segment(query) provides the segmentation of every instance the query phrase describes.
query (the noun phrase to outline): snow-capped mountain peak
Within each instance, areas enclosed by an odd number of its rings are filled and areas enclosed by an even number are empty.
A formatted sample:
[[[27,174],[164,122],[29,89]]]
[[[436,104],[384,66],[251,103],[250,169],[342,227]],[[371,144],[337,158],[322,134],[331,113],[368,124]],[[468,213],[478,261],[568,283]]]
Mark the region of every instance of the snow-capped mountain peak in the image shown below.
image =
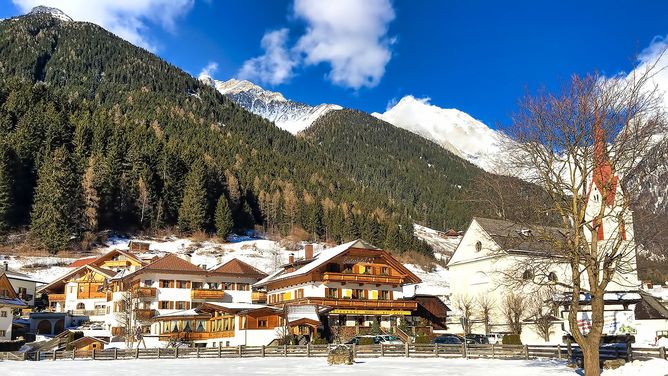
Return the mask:
[[[40,14],[49,14],[55,18],[59,19],[63,21],[72,21],[74,20],[58,8],[43,6],[36,6],[28,13],[29,15]]]
[[[421,99],[408,95],[382,113],[373,113],[372,115],[396,126],[410,131],[435,142],[446,149],[488,171],[501,172],[497,162],[498,156],[501,151],[501,143],[508,139],[503,134],[490,128],[466,113],[456,109],[446,109],[430,104],[430,98]]]
[[[215,88],[221,93],[246,110],[273,122],[279,127],[293,134],[297,134],[308,127],[321,116],[330,111],[342,109],[342,107],[334,104],[322,104],[314,106],[286,99],[281,93],[266,90],[250,81],[234,79],[226,81],[218,81],[207,75],[199,75],[200,81]]]

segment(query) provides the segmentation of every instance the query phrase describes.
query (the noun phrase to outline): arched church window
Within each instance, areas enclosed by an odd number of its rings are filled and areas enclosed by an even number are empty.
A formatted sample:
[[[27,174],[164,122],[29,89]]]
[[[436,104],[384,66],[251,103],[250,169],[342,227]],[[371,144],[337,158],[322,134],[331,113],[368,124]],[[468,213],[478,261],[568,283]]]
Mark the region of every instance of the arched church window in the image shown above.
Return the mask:
[[[534,275],[533,276],[533,272],[529,269],[525,270],[522,276],[523,279],[526,280],[532,279]]]
[[[482,245],[481,241],[477,241],[475,245],[475,250],[476,252],[480,252],[482,249]]]

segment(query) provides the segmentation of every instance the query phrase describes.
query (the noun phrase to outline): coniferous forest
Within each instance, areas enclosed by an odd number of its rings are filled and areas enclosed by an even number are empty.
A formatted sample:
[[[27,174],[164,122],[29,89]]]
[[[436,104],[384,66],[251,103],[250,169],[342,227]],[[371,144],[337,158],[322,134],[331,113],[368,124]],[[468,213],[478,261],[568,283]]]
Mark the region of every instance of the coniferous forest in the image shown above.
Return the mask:
[[[215,90],[150,53],[124,41],[94,24],[62,21],[44,14],[34,14],[0,22],[0,233],[28,230],[34,244],[54,252],[81,241],[94,241],[97,233],[103,230],[135,232],[169,228],[188,233],[203,231],[223,235],[255,228],[269,233],[285,235],[298,231],[307,239],[340,242],[360,237],[395,252],[414,251],[431,256],[431,248],[413,236],[413,222],[441,229],[464,227],[474,214],[485,214],[485,208],[462,199],[471,192],[474,180],[487,173],[430,142],[360,112],[349,110],[334,111],[321,118],[302,137],[295,137],[265,120],[238,107]]]

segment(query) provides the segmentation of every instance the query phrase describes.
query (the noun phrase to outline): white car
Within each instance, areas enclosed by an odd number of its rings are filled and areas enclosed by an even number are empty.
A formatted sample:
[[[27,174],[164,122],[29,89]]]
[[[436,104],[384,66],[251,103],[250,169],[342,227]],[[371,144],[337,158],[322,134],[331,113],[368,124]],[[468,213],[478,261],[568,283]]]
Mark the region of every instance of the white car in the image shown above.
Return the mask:
[[[403,342],[397,337],[393,335],[379,335],[375,337],[375,341],[374,342],[378,344],[391,345],[403,345]]]
[[[498,344],[502,343],[503,334],[488,334],[487,337],[489,341],[489,344]]]

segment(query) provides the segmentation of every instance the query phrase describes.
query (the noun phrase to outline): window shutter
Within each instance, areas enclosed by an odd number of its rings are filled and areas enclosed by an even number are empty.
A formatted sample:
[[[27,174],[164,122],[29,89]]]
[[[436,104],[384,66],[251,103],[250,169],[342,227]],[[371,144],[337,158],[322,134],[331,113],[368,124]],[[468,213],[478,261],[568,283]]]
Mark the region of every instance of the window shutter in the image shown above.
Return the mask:
[[[174,301],[170,301],[169,304],[169,309],[174,309]]]
[[[371,290],[371,294],[370,299],[377,300],[378,298],[378,290]]]

